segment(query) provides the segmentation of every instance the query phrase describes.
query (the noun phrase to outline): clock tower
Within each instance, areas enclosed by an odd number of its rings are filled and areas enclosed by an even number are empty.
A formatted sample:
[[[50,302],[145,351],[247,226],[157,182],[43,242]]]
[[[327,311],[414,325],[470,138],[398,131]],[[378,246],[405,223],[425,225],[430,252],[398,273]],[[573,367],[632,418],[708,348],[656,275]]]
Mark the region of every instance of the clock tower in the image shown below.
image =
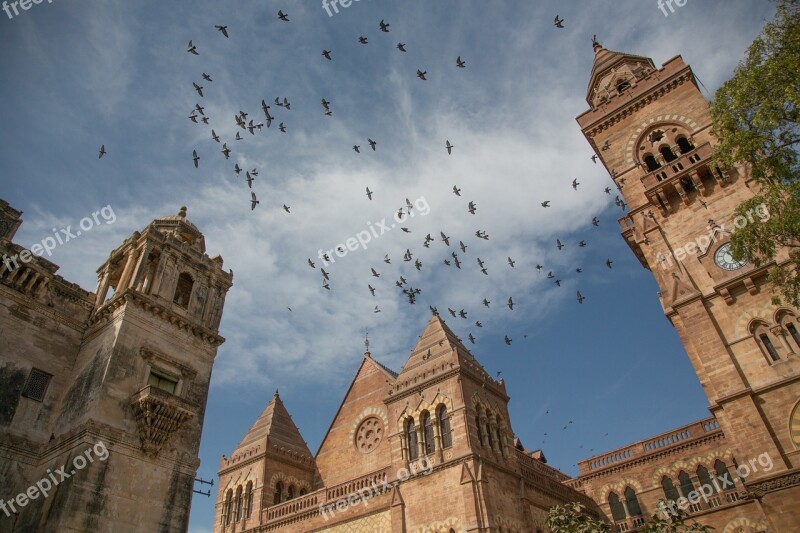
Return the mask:
[[[747,488],[768,512],[782,509],[783,501],[800,500],[800,314],[796,308],[772,303],[772,289],[766,274],[771,266],[788,264],[788,254],[782,250],[772,263],[759,267],[733,259],[729,246],[732,233],[751,224],[760,224],[772,215],[763,205],[737,217],[734,212],[737,206],[756,195],[758,185],[750,179],[748,168],[722,168],[712,158],[715,142],[708,104],[690,67],[677,55],[659,68],[647,57],[611,51],[594,42],[595,57],[586,99],[591,108],[577,118],[583,133],[612,178],[629,210],[619,221],[623,237],[644,268],[651,271],[660,289],[658,296],[666,316],[675,327],[710,402],[710,411],[716,416],[739,464],[767,455],[775,465],[769,472],[761,468],[746,479]],[[665,383],[666,391],[676,389]]]

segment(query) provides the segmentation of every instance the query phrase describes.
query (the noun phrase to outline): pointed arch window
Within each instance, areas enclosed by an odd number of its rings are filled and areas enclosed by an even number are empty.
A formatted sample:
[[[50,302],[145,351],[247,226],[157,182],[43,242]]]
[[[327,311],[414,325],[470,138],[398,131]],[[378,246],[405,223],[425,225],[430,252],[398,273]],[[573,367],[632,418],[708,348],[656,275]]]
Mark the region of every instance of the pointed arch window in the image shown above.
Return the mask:
[[[688,496],[694,489],[693,483],[689,475],[685,471],[681,471],[678,477],[681,491],[684,497],[688,497]]]
[[[630,486],[625,489],[624,494],[627,504],[627,509],[631,516],[641,516],[642,514],[641,508],[636,494],[634,489]]]
[[[174,297],[173,302],[187,310],[193,287],[194,281],[191,275],[185,272],[184,272],[179,275]]]
[[[425,454],[428,455],[434,453],[435,449],[434,431],[429,412],[427,411],[422,413],[421,421],[422,421],[424,445]]]
[[[618,496],[615,492],[611,492],[608,497],[608,501],[614,521],[620,521],[625,520],[626,516],[625,510]]]
[[[664,144],[659,150],[666,163],[669,163],[677,159],[676,155],[670,147]]]
[[[486,427],[486,431],[488,435],[488,437],[489,447],[493,450],[495,449],[495,445],[494,441],[493,434],[490,422],[487,421]]]
[[[417,436],[414,424],[413,418],[409,418],[406,424],[405,435],[406,433],[406,440],[408,444],[408,448],[409,460],[416,460],[418,457],[418,451]]]
[[[697,469],[697,475],[701,488],[707,485],[711,487],[712,493],[713,494],[717,492],[715,485],[712,481],[711,477],[708,470],[705,466],[701,465]]]
[[[685,154],[695,149],[695,148],[687,138],[683,136],[677,138],[677,144],[681,154]]]
[[[293,485],[290,484],[288,487],[287,492],[287,501],[292,500],[294,497],[294,493],[295,489]]]
[[[475,419],[476,426],[478,435],[478,444],[483,447],[484,439],[482,430],[482,426],[480,418],[480,414],[476,414]]]
[[[450,426],[450,421],[446,406],[442,405],[438,409],[437,416],[440,432],[442,444],[442,448],[446,449],[452,446],[452,436]]]
[[[677,501],[680,497],[680,496],[671,478],[664,476],[661,481],[662,488],[665,496],[667,500],[673,501]]]
[[[728,469],[727,465],[723,461],[718,459],[714,464],[714,469],[717,476],[717,480],[723,490],[733,490],[735,487],[735,482]]]
[[[800,347],[800,334],[797,329],[793,323],[789,322],[786,326],[787,329],[797,346]]]
[[[299,496],[304,496],[307,492],[305,488],[301,488],[299,492]]]
[[[246,518],[250,518],[252,514],[253,506],[253,482],[248,482],[246,489]]]
[[[643,160],[647,168],[648,172],[654,171],[661,167],[661,166],[656,159],[654,155],[650,154],[646,154]]]
[[[273,499],[273,505],[276,505],[281,503],[283,488],[282,484],[281,482],[277,482],[275,486],[275,489]]]
[[[238,486],[236,493],[235,500],[236,512],[235,516],[235,520],[237,521],[241,520],[242,516],[242,509],[243,505],[242,496],[242,487]]]
[[[232,516],[231,515],[232,507],[232,503],[233,493],[231,489],[229,489],[226,494],[225,501],[223,508],[223,520],[226,525],[230,524]]]

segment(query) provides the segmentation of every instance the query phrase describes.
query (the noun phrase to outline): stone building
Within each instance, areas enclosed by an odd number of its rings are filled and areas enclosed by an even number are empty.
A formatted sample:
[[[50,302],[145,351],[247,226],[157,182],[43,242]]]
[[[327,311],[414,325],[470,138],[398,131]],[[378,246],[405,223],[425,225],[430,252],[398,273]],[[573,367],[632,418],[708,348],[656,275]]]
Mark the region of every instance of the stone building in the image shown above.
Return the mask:
[[[221,458],[214,532],[297,532],[376,533],[380,532],[449,533],[468,531],[486,531],[510,533],[544,533],[547,510],[553,505],[578,500],[598,514],[599,509],[591,499],[563,484],[569,477],[544,463],[542,455],[528,451],[514,437],[507,407],[509,399],[504,381],[492,379],[438,315],[433,315],[399,374],[381,365],[367,352],[316,454],[312,455],[277,393],[230,457]]]
[[[719,168],[712,159],[713,145],[709,107],[690,68],[678,55],[657,69],[650,58],[607,50],[595,42],[595,57],[586,98],[590,109],[576,118],[585,136],[615,182],[629,210],[620,220],[622,235],[644,268],[650,270],[660,287],[659,298],[665,314],[676,329],[708,399],[712,417],[580,462],[579,477],[566,483],[595,499],[619,531],[633,531],[660,508],[658,500],[679,501],[693,517],[723,533],[792,532],[800,529],[800,312],[791,306],[773,304],[767,269],[790,262],[786,251],[781,251],[774,262],[759,267],[734,260],[730,252],[731,231],[771,216],[763,207],[736,218],[734,208],[754,195],[758,186],[750,179],[747,168]],[[692,503],[680,499],[702,489],[703,496]],[[664,384],[665,390],[673,390],[681,384]]]
[[[203,234],[187,219],[185,207],[177,215],[157,219],[113,250],[98,271],[99,284],[93,294],[57,275],[58,266],[11,242],[21,223],[21,213],[0,199],[0,437],[0,499],[0,532],[16,531],[45,532],[186,532],[194,480],[199,465],[198,450],[212,365],[219,345],[225,340],[217,334],[225,298],[232,283],[232,272],[223,271],[223,258],[207,256]]]

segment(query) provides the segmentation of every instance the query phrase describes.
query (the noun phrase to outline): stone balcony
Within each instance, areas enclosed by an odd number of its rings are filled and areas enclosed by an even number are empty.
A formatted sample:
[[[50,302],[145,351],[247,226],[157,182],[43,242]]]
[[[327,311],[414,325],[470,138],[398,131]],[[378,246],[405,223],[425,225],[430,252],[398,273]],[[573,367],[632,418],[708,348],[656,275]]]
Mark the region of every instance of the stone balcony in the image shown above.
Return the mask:
[[[131,401],[140,435],[143,450],[150,455],[157,455],[165,443],[188,421],[194,418],[200,407],[194,403],[156,387],[148,385],[131,396]]]

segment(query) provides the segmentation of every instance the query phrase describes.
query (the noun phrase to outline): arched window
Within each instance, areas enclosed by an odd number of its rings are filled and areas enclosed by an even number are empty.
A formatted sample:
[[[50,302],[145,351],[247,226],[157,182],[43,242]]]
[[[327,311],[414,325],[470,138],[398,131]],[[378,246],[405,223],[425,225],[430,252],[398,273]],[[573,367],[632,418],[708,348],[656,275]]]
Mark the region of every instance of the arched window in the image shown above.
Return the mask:
[[[427,456],[433,453],[435,449],[435,444],[434,431],[430,415],[428,411],[424,411],[421,416],[421,420],[423,428],[424,449]]]
[[[688,494],[694,491],[693,483],[689,475],[685,471],[681,471],[678,477],[681,491],[684,497],[688,497]]]
[[[708,470],[705,466],[701,465],[697,469],[697,474],[698,480],[701,486],[701,490],[703,490],[703,487],[707,485],[711,487],[712,494],[717,492],[716,488],[709,474]]]
[[[188,308],[194,282],[190,274],[184,272],[179,275],[173,302],[178,305],[184,308]]]
[[[418,453],[417,436],[414,424],[413,418],[410,418],[406,423],[406,438],[408,445],[409,460],[416,460],[418,457]]]
[[[233,493],[231,489],[229,489],[226,494],[225,501],[223,508],[223,520],[226,525],[230,524],[232,517],[231,513],[232,509],[232,501]]]
[[[621,94],[625,91],[631,87],[631,86],[630,82],[626,79],[619,79],[616,84],[616,88],[618,93]]]
[[[677,138],[677,144],[681,154],[685,154],[695,149],[694,147],[689,141],[686,137],[681,136]]]
[[[442,447],[446,449],[452,446],[452,435],[451,433],[449,416],[445,406],[441,405],[438,409],[437,414],[437,418],[439,426],[442,443]]]
[[[729,471],[727,465],[723,461],[718,459],[714,464],[714,469],[717,476],[717,482],[722,490],[733,490],[735,487],[735,482]]]
[[[752,327],[752,332],[768,361],[773,362],[780,360],[780,358],[776,348],[770,336],[769,331],[765,323],[761,322],[756,322]]]
[[[661,481],[662,488],[664,492],[666,499],[672,501],[677,501],[680,497],[680,496],[671,478],[664,476]]]
[[[252,514],[253,506],[253,482],[248,482],[246,489],[246,518],[250,518]]]
[[[666,163],[669,163],[677,159],[677,157],[670,147],[664,144],[659,150]]]
[[[483,447],[484,439],[482,429],[482,427],[480,418],[480,414],[476,414],[475,421],[478,435],[479,445]]]
[[[235,499],[235,504],[236,508],[235,519],[237,521],[241,520],[242,516],[243,501],[242,498],[242,488],[240,485],[237,489]]]
[[[498,448],[501,452],[503,451],[503,447],[502,443],[501,432],[499,425],[495,426],[495,431]]]
[[[627,502],[627,507],[629,512],[631,516],[641,516],[642,512],[635,492],[633,488],[629,486],[625,489],[624,494],[625,498]]]
[[[786,327],[787,330],[790,334],[797,346],[800,347],[800,334],[797,329],[793,322],[787,322]]]
[[[299,494],[301,497],[305,495],[307,492],[305,488],[301,488],[299,492]]]
[[[487,421],[486,427],[486,431],[488,435],[489,448],[490,447],[493,451],[495,448],[495,446],[493,434],[491,426],[491,423]]]
[[[294,493],[295,489],[293,485],[289,485],[287,491],[287,501],[292,500],[294,497]]]
[[[648,172],[654,171],[661,167],[661,166],[656,159],[652,154],[646,154],[643,160],[647,168]]]
[[[620,521],[625,520],[626,516],[625,510],[619,498],[615,492],[611,492],[608,497],[608,501],[614,521]]]
[[[275,488],[273,500],[273,505],[276,505],[281,503],[283,488],[282,484],[281,482],[277,482],[275,486]]]

